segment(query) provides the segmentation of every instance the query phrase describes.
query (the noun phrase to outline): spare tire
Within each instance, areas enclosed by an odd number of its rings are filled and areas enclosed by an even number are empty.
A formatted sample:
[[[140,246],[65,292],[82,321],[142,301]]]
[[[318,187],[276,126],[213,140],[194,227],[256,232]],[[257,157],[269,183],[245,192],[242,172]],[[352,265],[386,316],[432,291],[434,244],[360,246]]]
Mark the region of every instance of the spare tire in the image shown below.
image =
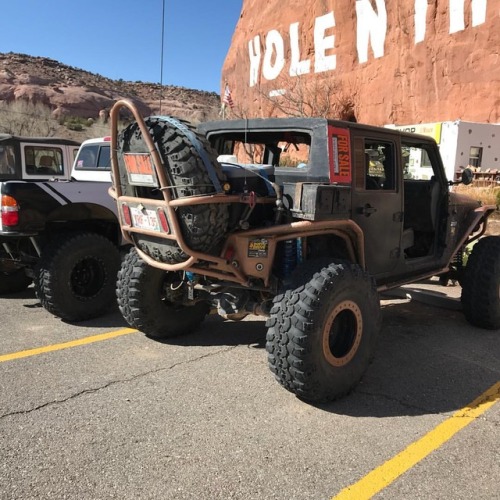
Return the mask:
[[[204,137],[196,133],[192,126],[187,122],[172,117],[146,117],[145,122],[152,139],[162,159],[171,188],[171,199],[214,194],[221,191],[221,185],[225,179],[215,153]],[[228,227],[229,208],[227,204],[205,204],[177,208],[176,214],[183,237],[188,247],[193,250],[208,253],[217,252]],[[122,191],[124,195],[157,199],[163,198],[160,191],[156,189],[128,185],[121,153],[147,153],[147,149],[138,124],[134,121],[118,136],[118,146]],[[173,264],[184,261],[189,257],[179,247],[175,241],[133,233],[132,237],[137,247],[156,260]]]

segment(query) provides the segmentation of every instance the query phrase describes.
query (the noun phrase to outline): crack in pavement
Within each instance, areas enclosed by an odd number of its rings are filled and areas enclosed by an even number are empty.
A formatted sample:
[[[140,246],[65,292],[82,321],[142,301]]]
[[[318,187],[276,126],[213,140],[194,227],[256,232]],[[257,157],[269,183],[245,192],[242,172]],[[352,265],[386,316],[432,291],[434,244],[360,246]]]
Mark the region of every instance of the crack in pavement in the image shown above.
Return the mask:
[[[179,366],[190,364],[219,354],[229,352],[241,346],[229,346],[229,347],[205,354],[198,357],[175,363],[167,367],[159,368],[145,372],[140,373],[125,379],[115,380],[109,382],[99,387],[92,388],[88,388],[62,399],[50,401],[32,408],[24,410],[20,410],[7,413],[0,415],[0,420],[9,417],[19,415],[26,415],[53,405],[64,403],[86,394],[91,394],[121,383],[125,383],[136,380],[142,377],[153,374],[159,373],[163,371],[169,371]]]

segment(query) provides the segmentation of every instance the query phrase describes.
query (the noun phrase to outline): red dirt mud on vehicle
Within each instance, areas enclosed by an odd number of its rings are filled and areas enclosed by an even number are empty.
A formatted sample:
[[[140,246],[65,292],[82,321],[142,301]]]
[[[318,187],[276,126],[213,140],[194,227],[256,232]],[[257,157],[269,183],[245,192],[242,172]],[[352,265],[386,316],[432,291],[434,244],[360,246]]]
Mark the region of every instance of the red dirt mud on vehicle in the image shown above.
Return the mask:
[[[211,310],[233,321],[252,313],[266,316],[268,365],[281,385],[306,401],[329,401],[348,393],[358,383],[372,358],[381,322],[379,292],[437,275],[455,278],[461,282],[464,315],[473,325],[496,329],[500,327],[500,237],[481,237],[464,267],[462,257],[465,246],[484,234],[487,218],[495,208],[451,192],[435,142],[427,137],[354,123],[314,118],[249,119],[204,123],[196,129],[173,117],[156,116],[143,119],[129,101],[118,101],[112,111],[112,159],[113,185],[109,193],[116,199],[123,236],[133,246],[123,262],[118,276],[117,293],[120,310],[129,324],[152,337],[165,338],[191,332]],[[124,107],[132,111],[136,120],[118,135],[116,127],[118,112]],[[422,168],[416,174],[407,167],[418,156]],[[470,172],[465,171],[464,182],[470,182]]]

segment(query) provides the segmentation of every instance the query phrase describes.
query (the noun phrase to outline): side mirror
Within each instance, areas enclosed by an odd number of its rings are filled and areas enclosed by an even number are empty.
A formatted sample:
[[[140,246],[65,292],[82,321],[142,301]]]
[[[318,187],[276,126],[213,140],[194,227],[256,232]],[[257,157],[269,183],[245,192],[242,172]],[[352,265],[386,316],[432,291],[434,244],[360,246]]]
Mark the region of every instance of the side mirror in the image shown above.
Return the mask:
[[[474,178],[474,174],[470,168],[465,168],[462,173],[461,179],[461,183],[465,185],[468,185],[472,183]]]

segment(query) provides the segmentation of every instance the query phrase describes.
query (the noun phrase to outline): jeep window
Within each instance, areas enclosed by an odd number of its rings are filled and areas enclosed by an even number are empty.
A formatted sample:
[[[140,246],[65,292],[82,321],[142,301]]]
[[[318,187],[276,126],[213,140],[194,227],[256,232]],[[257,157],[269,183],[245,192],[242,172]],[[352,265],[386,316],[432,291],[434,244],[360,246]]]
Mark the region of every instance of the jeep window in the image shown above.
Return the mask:
[[[309,144],[299,143],[282,142],[277,145],[281,150],[279,166],[282,167],[307,168],[309,157],[310,148]]]
[[[417,145],[405,145],[403,142],[402,149],[402,159],[404,180],[430,180],[434,174],[432,164],[426,149]]]
[[[64,166],[62,149],[56,147],[44,146],[25,146],[24,151],[27,175],[45,175],[60,176],[64,174]]]
[[[15,151],[14,146],[10,145],[0,145],[0,179],[6,179],[15,178],[20,175],[16,170],[16,163]]]
[[[106,170],[110,170],[110,148],[109,144],[104,145],[98,144],[90,144],[81,148],[81,149],[76,161],[76,168],[79,170],[94,170],[99,169]]]
[[[407,257],[422,257],[431,251],[443,199],[441,188],[445,180],[439,166],[436,150],[429,144],[422,144],[408,140],[402,140],[401,149],[402,163],[404,175],[403,189],[404,205],[404,229],[412,228],[418,244],[406,252]]]
[[[378,190],[393,191],[396,187],[396,170],[394,150],[394,144],[385,141],[365,139],[364,149],[365,161],[365,174],[364,178],[365,182],[364,188],[367,190]]]
[[[293,168],[307,168],[309,158],[311,139],[309,134],[288,132],[269,132],[263,133],[234,133],[227,137],[214,141],[219,157],[219,161],[244,165],[271,165],[276,167]]]

